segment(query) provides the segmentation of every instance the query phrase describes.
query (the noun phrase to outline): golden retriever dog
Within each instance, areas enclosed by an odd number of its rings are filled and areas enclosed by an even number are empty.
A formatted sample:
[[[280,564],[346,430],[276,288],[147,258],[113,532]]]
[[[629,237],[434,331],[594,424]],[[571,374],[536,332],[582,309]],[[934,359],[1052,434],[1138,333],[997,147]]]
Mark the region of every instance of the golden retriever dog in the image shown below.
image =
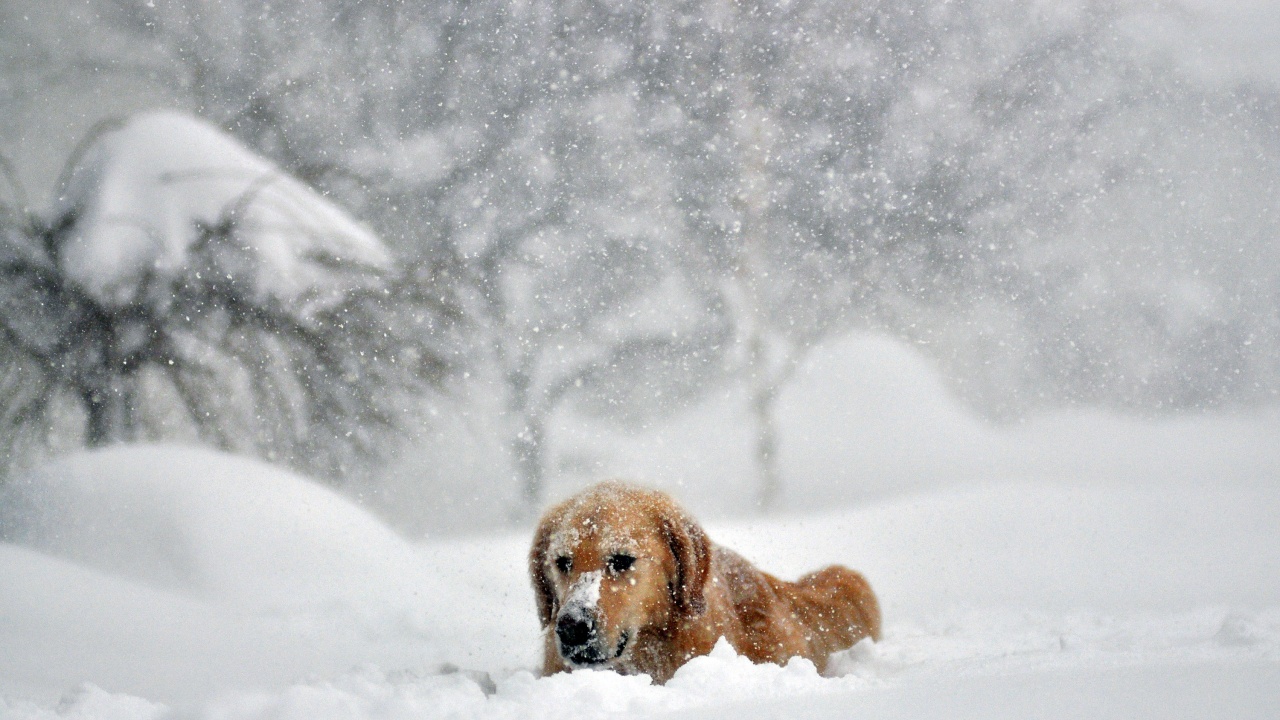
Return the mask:
[[[787,583],[759,570],[735,553],[711,542],[699,525],[666,494],[613,482],[600,484],[550,509],[540,521],[528,559],[545,643],[544,673],[548,674],[585,667],[610,668],[624,674],[646,674],[663,684],[690,658],[708,653],[721,636],[751,661],[783,663],[795,656],[808,658],[822,671],[830,653],[851,647],[863,638],[879,639],[881,621],[878,601],[862,574],[835,565]]]

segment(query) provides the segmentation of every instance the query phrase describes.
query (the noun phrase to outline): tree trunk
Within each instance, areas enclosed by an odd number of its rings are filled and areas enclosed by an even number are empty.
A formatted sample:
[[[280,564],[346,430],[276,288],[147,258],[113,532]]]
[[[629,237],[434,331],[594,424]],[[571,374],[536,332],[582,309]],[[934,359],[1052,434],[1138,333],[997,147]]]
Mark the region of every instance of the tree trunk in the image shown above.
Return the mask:
[[[741,66],[743,49],[738,39],[734,44],[733,61],[736,67],[733,118],[734,132],[739,148],[741,173],[736,200],[740,222],[740,243],[735,276],[741,287],[742,300],[738,321],[746,347],[746,370],[750,409],[755,427],[754,458],[757,479],[758,505],[763,512],[774,508],[780,490],[781,480],[776,457],[777,435],[773,412],[777,386],[767,334],[768,314],[762,284],[767,282],[767,248],[769,240],[770,179],[766,168],[773,139],[766,114],[760,110]]]
[[[110,434],[110,413],[106,402],[99,392],[85,391],[81,396],[87,414],[85,440],[85,444],[92,449],[107,445]]]
[[[129,378],[117,378],[115,382],[109,383],[102,387],[81,390],[81,397],[86,413],[85,445],[91,448],[103,447],[126,439],[133,432],[133,393],[127,392],[124,386],[129,382]]]
[[[534,398],[533,383],[528,367],[532,362],[527,354],[517,366],[505,373],[509,393],[508,404],[509,417],[519,422],[510,440],[511,456],[520,490],[520,506],[516,508],[513,514],[516,519],[532,517],[540,507],[544,493],[544,465],[543,461],[546,412]]]
[[[522,488],[522,506],[521,513],[526,516],[532,516],[540,506],[545,492],[545,473],[543,459],[545,435],[545,425],[542,419],[526,413],[524,427],[513,439],[512,448],[513,457]]]
[[[755,432],[754,443],[755,463],[759,490],[758,503],[761,510],[767,511],[776,507],[781,490],[781,477],[777,458],[778,436],[774,410],[777,391],[769,382],[757,383],[751,392],[750,404]]]

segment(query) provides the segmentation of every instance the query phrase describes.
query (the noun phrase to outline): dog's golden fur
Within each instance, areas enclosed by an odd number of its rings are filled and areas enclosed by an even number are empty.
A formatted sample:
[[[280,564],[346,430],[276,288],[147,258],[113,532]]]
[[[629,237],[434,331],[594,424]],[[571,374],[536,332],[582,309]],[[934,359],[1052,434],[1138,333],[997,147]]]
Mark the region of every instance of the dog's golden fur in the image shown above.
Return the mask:
[[[822,671],[831,652],[849,648],[863,638],[880,638],[880,612],[877,600],[863,575],[838,565],[829,567],[789,583],[760,571],[740,556],[711,542],[701,528],[666,494],[610,482],[596,486],[548,510],[538,527],[528,561],[545,639],[544,673],[550,674],[582,666],[609,667],[625,674],[647,673],[661,684],[689,659],[708,653],[721,636],[752,662],[782,662],[797,656],[808,658]]]

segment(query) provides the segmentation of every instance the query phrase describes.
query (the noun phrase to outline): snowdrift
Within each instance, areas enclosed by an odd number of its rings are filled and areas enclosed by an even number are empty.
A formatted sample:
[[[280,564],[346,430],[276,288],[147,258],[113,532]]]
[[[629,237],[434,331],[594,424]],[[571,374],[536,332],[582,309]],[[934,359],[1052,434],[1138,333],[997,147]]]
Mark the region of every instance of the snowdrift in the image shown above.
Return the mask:
[[[306,673],[348,668],[354,663],[392,655],[419,661],[439,648],[440,638],[427,630],[450,626],[425,615],[438,602],[453,602],[411,547],[370,515],[318,484],[258,462],[205,450],[147,446],[75,455],[14,480],[0,492],[0,555],[7,570],[0,589],[0,615],[13,620],[0,628],[0,645],[25,651],[0,654],[0,676],[17,685],[94,681],[170,696],[203,692],[228,683],[282,682]]]
[[[724,647],[684,668],[667,686],[596,671],[536,679],[538,633],[524,568],[526,534],[409,544],[353,503],[302,478],[256,463],[207,451],[168,447],[136,447],[76,455],[42,468],[7,487],[0,499],[4,537],[0,557],[0,717],[159,718],[172,713],[209,718],[440,717],[517,718],[696,716],[911,717],[1183,717],[1220,709],[1235,717],[1274,717],[1280,705],[1280,494],[1266,484],[1146,486],[1021,482],[929,491],[858,509],[767,520],[709,523],[710,536],[786,577],[828,562],[844,562],[866,571],[884,602],[887,634],[880,644],[865,643],[836,659],[833,677],[819,677],[808,662],[754,666]]]

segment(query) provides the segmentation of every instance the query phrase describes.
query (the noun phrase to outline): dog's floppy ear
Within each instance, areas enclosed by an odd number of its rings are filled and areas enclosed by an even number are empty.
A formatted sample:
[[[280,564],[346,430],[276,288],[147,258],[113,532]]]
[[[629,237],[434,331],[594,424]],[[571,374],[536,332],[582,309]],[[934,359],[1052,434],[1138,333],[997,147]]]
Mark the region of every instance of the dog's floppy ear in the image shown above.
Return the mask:
[[[536,601],[540,624],[544,629],[551,625],[558,610],[558,599],[550,577],[548,577],[546,559],[554,523],[552,515],[548,514],[541,521],[535,535],[529,557],[529,570]]]
[[[711,554],[709,541],[701,528],[690,518],[677,508],[665,507],[660,510],[659,521],[662,532],[675,561],[676,575],[669,586],[676,608],[684,614],[692,616],[700,615],[706,610],[705,589],[710,573]]]

